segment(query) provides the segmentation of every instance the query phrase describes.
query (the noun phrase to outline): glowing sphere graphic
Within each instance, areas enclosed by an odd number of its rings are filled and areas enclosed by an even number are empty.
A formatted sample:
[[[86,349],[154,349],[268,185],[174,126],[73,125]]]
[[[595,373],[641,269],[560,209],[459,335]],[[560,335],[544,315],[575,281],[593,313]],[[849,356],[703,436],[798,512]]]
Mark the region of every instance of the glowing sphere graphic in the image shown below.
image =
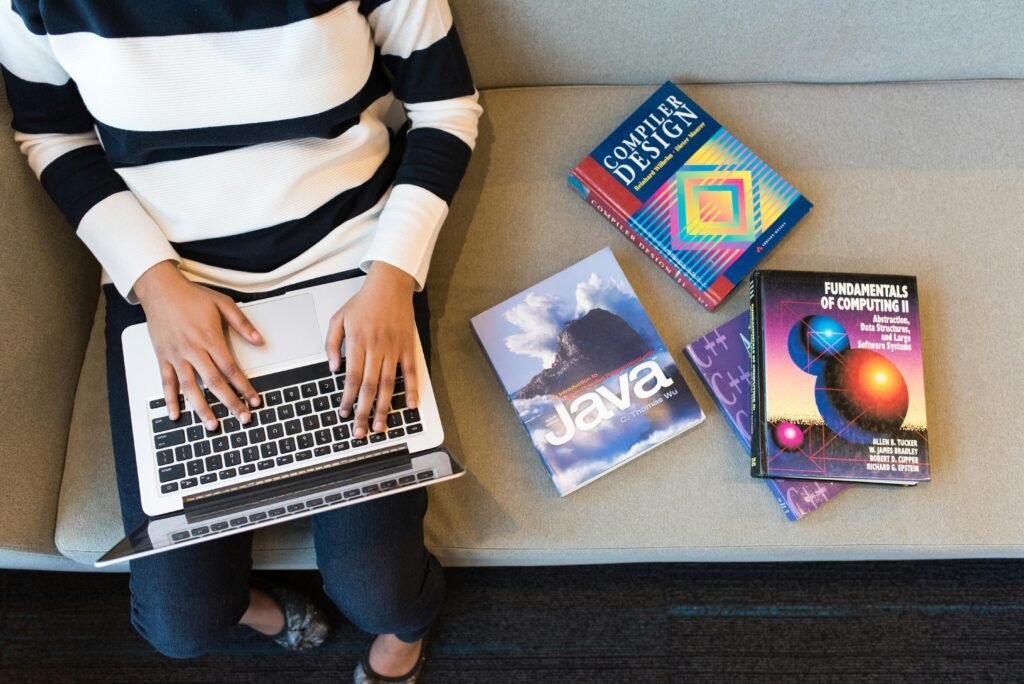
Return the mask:
[[[793,362],[803,371],[816,375],[822,371],[828,359],[851,348],[849,338],[843,326],[833,318],[822,315],[811,315],[803,318],[796,322],[791,329],[788,339],[788,351]]]
[[[804,434],[801,428],[792,422],[785,421],[776,425],[771,433],[776,444],[781,450],[788,451],[796,451],[803,445],[804,439]]]
[[[886,357],[874,351],[861,349],[845,351],[828,359],[816,382],[815,397],[817,407],[826,425],[846,440],[859,443],[870,443],[873,437],[892,436],[898,432],[906,417],[909,405],[909,394],[906,382],[898,368]]]

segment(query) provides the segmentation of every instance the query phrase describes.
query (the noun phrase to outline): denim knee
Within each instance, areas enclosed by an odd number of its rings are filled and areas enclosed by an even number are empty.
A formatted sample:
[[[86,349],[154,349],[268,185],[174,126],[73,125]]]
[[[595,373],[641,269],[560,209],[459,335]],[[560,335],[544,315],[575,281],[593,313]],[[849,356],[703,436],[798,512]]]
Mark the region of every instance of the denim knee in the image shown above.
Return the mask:
[[[203,610],[201,606],[184,606],[173,608],[163,605],[143,606],[132,596],[131,623],[138,633],[159,652],[167,657],[179,659],[195,658],[223,646],[228,632],[242,616]]]
[[[144,581],[153,579],[144,573],[133,571],[130,579],[131,597],[131,622],[136,631],[160,653],[171,658],[194,658],[223,647],[228,633],[249,607],[249,592],[247,584],[201,587],[185,579],[177,583]]]
[[[440,609],[444,593],[444,577],[440,565],[433,556],[426,553],[422,570],[410,568],[400,576],[391,573],[351,571],[324,574],[324,591],[354,625],[371,634],[395,634],[404,641],[412,643],[422,637],[434,620]]]

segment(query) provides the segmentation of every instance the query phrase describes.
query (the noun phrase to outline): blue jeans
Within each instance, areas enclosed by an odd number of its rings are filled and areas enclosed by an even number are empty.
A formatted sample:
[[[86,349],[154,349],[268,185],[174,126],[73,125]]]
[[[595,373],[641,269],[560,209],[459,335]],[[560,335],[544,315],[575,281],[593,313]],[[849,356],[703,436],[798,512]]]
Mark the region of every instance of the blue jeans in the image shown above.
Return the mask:
[[[410,644],[422,637],[439,612],[444,592],[444,576],[438,561],[424,548],[423,520],[427,507],[426,489],[418,489],[312,516],[313,534],[317,561],[327,595],[355,625],[372,634],[393,633]],[[159,653],[178,658],[194,657],[224,646],[226,635],[248,609],[252,533],[243,533],[131,561],[132,625]],[[106,297],[106,339],[110,418],[122,515],[126,533],[144,522],[139,492],[120,334],[127,326],[146,320],[142,307],[128,304],[109,284],[103,289]],[[350,272],[265,293],[246,294],[222,290],[238,301],[252,301],[354,274]],[[429,359],[428,311],[425,295],[417,294],[414,299],[418,330]]]

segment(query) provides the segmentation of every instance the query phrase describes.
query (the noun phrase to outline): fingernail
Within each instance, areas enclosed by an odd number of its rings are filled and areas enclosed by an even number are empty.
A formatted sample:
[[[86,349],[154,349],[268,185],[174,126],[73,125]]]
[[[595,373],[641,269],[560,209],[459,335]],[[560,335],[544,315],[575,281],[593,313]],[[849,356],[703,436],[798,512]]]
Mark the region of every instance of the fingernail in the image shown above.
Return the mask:
[[[218,421],[214,420],[210,420],[206,422],[206,428],[212,431],[216,430],[218,426]]]
[[[239,419],[242,424],[249,424],[251,421],[251,415],[247,410],[240,415]]]
[[[418,402],[414,400],[409,400],[408,403],[409,408],[413,409],[417,408],[418,404]]]
[[[259,406],[261,402],[261,400],[259,396],[253,396],[249,401],[250,406],[254,407],[254,408]]]
[[[342,418],[347,418],[350,412],[346,409],[341,409],[340,408],[339,413]]]
[[[251,335],[251,339],[256,342],[262,341],[262,337],[258,331],[254,331]]]
[[[329,364],[329,365],[331,372],[337,372],[338,370],[338,366],[337,362],[333,361],[332,360]]]
[[[374,424],[374,430],[378,432],[383,431],[384,427],[383,423],[379,421]]]
[[[361,438],[364,436],[364,432],[362,428],[356,428],[355,433],[356,438]]]

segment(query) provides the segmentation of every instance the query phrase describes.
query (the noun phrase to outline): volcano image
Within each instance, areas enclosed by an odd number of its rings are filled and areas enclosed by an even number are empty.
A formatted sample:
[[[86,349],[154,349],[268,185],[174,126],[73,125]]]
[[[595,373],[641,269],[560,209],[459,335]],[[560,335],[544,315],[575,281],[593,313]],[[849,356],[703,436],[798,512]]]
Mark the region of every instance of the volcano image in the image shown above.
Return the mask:
[[[652,350],[651,346],[621,317],[604,309],[595,308],[583,316],[566,324],[558,334],[556,357],[553,364],[536,375],[514,395],[512,399],[528,399],[541,396],[552,395],[594,375],[600,376],[638,359]]]

